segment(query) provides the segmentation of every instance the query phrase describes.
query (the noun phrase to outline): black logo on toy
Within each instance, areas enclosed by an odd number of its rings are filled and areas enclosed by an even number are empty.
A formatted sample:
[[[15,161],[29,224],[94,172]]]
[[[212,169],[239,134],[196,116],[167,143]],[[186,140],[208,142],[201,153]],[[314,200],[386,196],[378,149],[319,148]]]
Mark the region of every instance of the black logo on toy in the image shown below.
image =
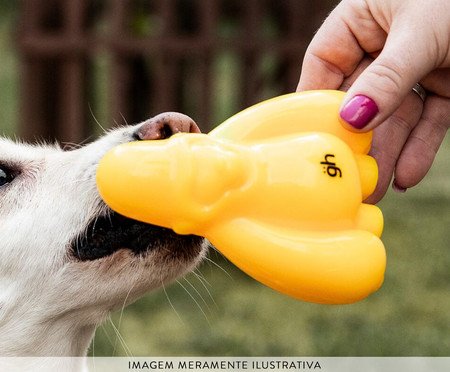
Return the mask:
[[[335,177],[337,176],[342,177],[342,172],[340,168],[335,165],[337,164],[333,161],[335,157],[335,155],[331,154],[326,154],[324,159],[326,160],[319,163],[323,165],[324,173],[328,174],[331,177]]]

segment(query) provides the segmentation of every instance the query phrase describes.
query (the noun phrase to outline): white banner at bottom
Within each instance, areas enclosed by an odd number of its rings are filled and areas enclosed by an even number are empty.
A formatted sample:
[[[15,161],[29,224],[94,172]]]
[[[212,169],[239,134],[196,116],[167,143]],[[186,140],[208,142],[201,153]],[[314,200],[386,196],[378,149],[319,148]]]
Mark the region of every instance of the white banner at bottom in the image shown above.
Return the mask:
[[[196,371],[244,371],[253,372],[298,371],[304,372],[309,371],[340,372],[450,372],[450,357],[135,357],[126,358],[122,357],[52,358],[35,358],[31,357],[25,358],[0,358],[0,371],[24,371],[28,372],[47,371],[76,372],[80,371],[99,372],[135,372],[150,371],[173,372]]]

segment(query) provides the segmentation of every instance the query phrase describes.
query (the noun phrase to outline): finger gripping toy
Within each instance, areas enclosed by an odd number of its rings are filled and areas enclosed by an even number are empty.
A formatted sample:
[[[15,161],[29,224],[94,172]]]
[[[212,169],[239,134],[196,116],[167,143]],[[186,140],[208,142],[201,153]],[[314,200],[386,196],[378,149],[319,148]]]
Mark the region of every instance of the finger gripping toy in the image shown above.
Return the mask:
[[[180,234],[194,234],[204,236],[231,261],[254,278],[279,291],[306,301],[334,304],[354,302],[364,298],[381,286],[385,269],[385,250],[380,238],[384,221],[379,208],[361,202],[374,191],[377,180],[377,167],[374,159],[367,155],[371,141],[371,133],[354,133],[345,129],[339,121],[338,110],[344,93],[333,91],[313,91],[287,95],[263,102],[237,114],[208,134],[177,134],[166,140],[135,142],[121,145],[108,152],[99,164],[97,175],[98,188],[102,197],[111,208],[128,217],[170,228]]]

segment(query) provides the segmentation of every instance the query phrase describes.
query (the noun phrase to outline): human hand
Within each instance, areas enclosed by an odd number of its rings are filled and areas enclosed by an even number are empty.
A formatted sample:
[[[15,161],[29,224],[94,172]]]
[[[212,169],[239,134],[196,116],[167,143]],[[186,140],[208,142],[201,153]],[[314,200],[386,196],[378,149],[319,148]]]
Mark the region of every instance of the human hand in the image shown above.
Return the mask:
[[[376,158],[380,169],[379,181],[375,191],[367,202],[376,202],[382,198],[394,173],[394,188],[403,191],[417,184],[425,176],[450,125],[450,54],[450,2],[446,0],[433,0],[425,2],[410,0],[343,0],[329,16],[317,33],[306,53],[299,84],[297,90],[322,89],[349,89],[340,114],[354,129],[366,131],[375,128],[371,155]],[[411,89],[418,80],[429,92],[424,103]]]

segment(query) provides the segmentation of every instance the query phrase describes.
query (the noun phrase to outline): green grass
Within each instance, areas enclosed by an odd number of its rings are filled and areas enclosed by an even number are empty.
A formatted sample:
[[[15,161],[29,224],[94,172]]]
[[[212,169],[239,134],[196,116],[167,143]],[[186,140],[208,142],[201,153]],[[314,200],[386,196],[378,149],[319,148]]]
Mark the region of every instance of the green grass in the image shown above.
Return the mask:
[[[211,263],[205,262],[199,271],[209,284],[205,288],[195,275],[189,275],[186,279],[195,286],[195,290],[184,280],[179,281],[190,293],[176,283],[167,289],[167,296],[162,290],[152,293],[126,309],[120,323],[121,313],[113,314],[112,321],[119,327],[122,338],[133,355],[195,355],[210,356],[217,355],[236,356],[307,355],[330,356],[450,356],[450,212],[450,179],[446,171],[450,157],[450,142],[447,138],[427,179],[419,186],[403,195],[390,192],[381,204],[386,222],[383,238],[388,254],[388,264],[385,282],[381,290],[362,302],[344,306],[326,306],[300,302],[277,293],[251,279],[213,252],[210,257],[227,271],[228,275]],[[97,330],[94,355],[127,355],[109,323]]]
[[[448,258],[443,262],[446,252],[438,247],[444,235],[436,228],[434,234],[437,238],[422,238],[425,234],[420,229],[416,234],[404,233],[386,233],[384,240],[389,252],[389,263],[385,285],[377,294],[358,304],[346,306],[325,306],[302,303],[280,295],[247,278],[227,265],[222,264],[231,274],[233,280],[222,274],[220,270],[206,268],[206,277],[211,286],[210,290],[217,306],[210,300],[200,284],[196,283],[197,289],[202,293],[210,308],[203,304],[194,291],[190,290],[206,313],[206,318],[189,296],[177,284],[168,290],[168,296],[180,316],[181,321],[162,293],[149,296],[127,309],[120,331],[130,349],[136,355],[364,355],[449,355],[450,337]],[[113,351],[100,330],[97,339],[103,343],[101,348],[97,342],[96,355],[109,355]],[[450,222],[448,217],[444,220],[439,219],[434,210],[428,209],[429,221],[441,224]],[[405,205],[399,204],[400,210],[404,211]],[[410,222],[404,222],[406,232]],[[117,322],[117,316],[112,318]],[[431,248],[432,253],[426,251]]]
[[[207,261],[199,270],[208,284],[204,284],[193,274],[169,287],[166,293],[160,290],[150,294],[124,310],[111,316],[114,327],[108,322],[98,330],[91,353],[97,355],[184,355],[268,356],[272,355],[383,356],[405,356],[409,355],[450,356],[450,176],[448,172],[450,155],[450,138],[447,138],[427,179],[419,186],[402,195],[390,192],[381,204],[386,223],[383,238],[388,254],[388,264],[385,282],[381,290],[362,302],[345,306],[327,306],[304,303],[276,293],[248,277],[212,251],[210,256],[221,268]],[[12,9],[0,11],[0,51],[2,58],[0,65],[0,133],[13,134],[18,120],[18,61],[11,47]],[[214,101],[215,122],[219,122],[237,107],[235,101],[225,102],[226,96],[232,95],[235,88],[230,78],[234,59],[225,54],[217,63],[217,72],[222,71],[226,79],[217,82],[218,96]],[[116,336],[115,327],[119,329],[120,337]],[[99,70],[104,62],[100,59]],[[101,122],[104,114],[100,109]]]
[[[0,134],[9,135],[13,134],[18,122],[18,88],[19,68],[16,54],[14,52],[12,44],[14,18],[16,14],[15,9],[10,3],[2,3],[0,10],[0,54],[1,52],[0,66]]]

